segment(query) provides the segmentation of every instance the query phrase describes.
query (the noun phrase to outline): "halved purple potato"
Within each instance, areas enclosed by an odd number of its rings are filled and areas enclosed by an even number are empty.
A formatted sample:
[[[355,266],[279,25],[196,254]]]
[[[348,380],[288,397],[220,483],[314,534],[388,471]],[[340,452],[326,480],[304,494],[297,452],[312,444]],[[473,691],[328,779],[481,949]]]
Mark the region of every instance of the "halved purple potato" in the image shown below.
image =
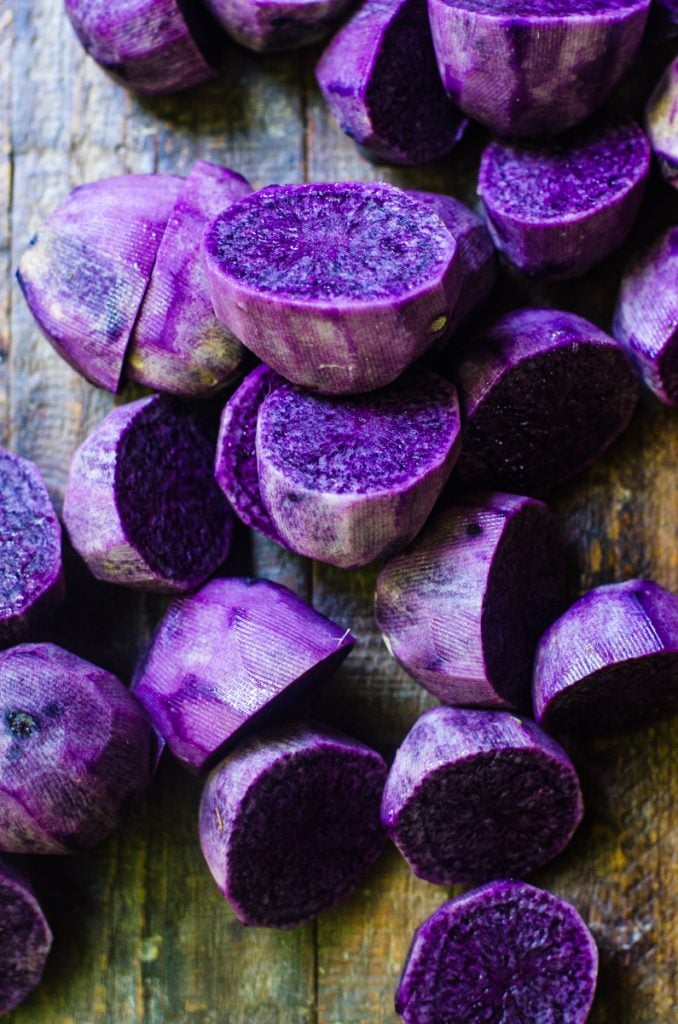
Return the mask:
[[[592,589],[569,609],[546,631],[537,648],[533,682],[533,699],[536,720],[548,731],[577,734],[603,734],[643,724],[660,715],[678,712],[678,596],[649,581],[636,579]]]
[[[458,476],[466,487],[500,488],[515,493],[540,495],[576,474],[595,461],[627,426],[637,402],[638,390],[631,367],[621,347],[599,328],[575,314],[558,310],[529,308],[513,311],[494,322],[484,333],[469,337],[465,346],[451,353],[450,374],[459,389],[465,443],[457,466]]]
[[[156,95],[179,91],[216,77],[221,63],[221,46],[217,25],[208,15],[203,4],[192,0],[65,0],[66,10],[77,36],[88,54],[120,83],[141,94]]]
[[[663,176],[669,184],[678,187],[678,57],[666,69],[657,85],[648,103],[646,114],[646,126],[652,147],[657,157]]]
[[[216,319],[209,296],[200,257],[201,238],[206,225],[221,211],[253,190],[242,176],[224,167],[199,160],[193,167],[175,204],[160,245],[148,288],[134,329],[125,370],[128,378],[156,390],[183,396],[206,397],[223,388],[237,371],[244,354],[243,346]]]
[[[598,952],[592,936],[575,907],[548,892],[519,881],[503,880],[492,882],[443,904],[416,930],[395,998],[395,1010],[407,1024],[476,1024],[498,1021],[514,1024],[584,1024],[592,1004],[597,980]]]
[[[264,579],[214,579],[195,594],[172,603],[135,675],[133,689],[173,754],[190,770],[199,771],[261,720],[284,708],[340,665],[356,642],[348,630],[323,617],[288,589]]]
[[[43,621],[60,602],[65,592],[61,553],[61,528],[39,469],[34,463],[0,449],[0,647],[26,639],[35,625]]]
[[[93,383],[114,392],[120,388],[124,360],[132,332],[148,284],[168,218],[184,182],[174,175],[122,175],[87,184],[75,189],[45,220],[18,264],[17,277],[28,305],[40,328],[62,358]]]
[[[215,473],[217,481],[235,512],[242,521],[278,544],[285,545],[264,504],[261,495],[256,456],[256,431],[259,408],[268,395],[285,383],[284,379],[263,363],[250,373],[226,403],[222,412],[217,451]]]
[[[207,6],[232,38],[242,45],[254,51],[265,52],[288,50],[306,46],[333,32],[352,0],[204,0]]]
[[[75,452],[70,469],[62,515],[72,543],[97,578],[110,582],[152,591],[179,592],[195,589],[223,563],[229,551],[233,522],[232,513],[213,476],[214,444],[198,412],[167,396],[151,396],[113,409]]]
[[[90,849],[112,832],[128,810],[142,799],[157,763],[158,741],[140,705],[115,676],[53,644],[25,644],[0,653],[0,850],[13,853],[75,853]]]
[[[356,568],[400,549],[414,538],[426,521],[454,466],[460,447],[459,411],[455,387],[438,375],[416,367],[387,387],[367,395],[340,398],[311,395],[286,384],[271,393],[261,405],[257,426],[256,449],[261,495],[273,523],[287,546],[296,552],[344,568]]]
[[[549,507],[534,499],[505,494],[480,492],[455,499],[435,512],[411,547],[385,564],[377,580],[375,613],[388,649],[411,676],[441,700],[455,704],[490,707],[528,707],[534,649],[541,635],[563,608],[564,548]]]
[[[425,0],[367,0],[332,39],[316,68],[316,78],[327,104],[342,130],[376,156],[398,164],[418,165],[447,154],[462,137],[468,122],[447,97],[441,83],[432,42]]]
[[[624,273],[613,321],[613,334],[622,346],[647,387],[665,404],[678,406],[678,226],[668,230],[645,251],[636,256]]]
[[[52,942],[51,930],[31,884],[25,876],[17,871],[15,866],[0,860],[0,947],[0,1015],[10,1012],[25,1000],[39,985]]]
[[[512,263],[531,276],[554,280],[581,276],[620,246],[630,230],[641,202],[650,168],[650,146],[645,134],[630,117],[616,117],[596,120],[560,138],[544,143],[493,141],[484,151],[481,162],[478,189],[486,212],[489,229],[495,244]]]
[[[450,97],[464,112],[500,135],[525,136],[552,136],[578,124],[598,108],[634,61],[642,39],[651,0],[462,0],[429,0],[429,13],[435,50],[443,83]]]
[[[381,852],[385,839],[379,818],[379,807],[387,769],[381,756],[362,743],[313,723],[302,723],[260,735],[237,748],[210,774],[201,799],[199,827],[202,850],[217,885],[242,924],[266,927],[294,927],[340,901],[360,880]]]
[[[388,384],[417,359],[442,335],[454,310],[461,285],[456,241],[438,217],[401,190],[386,184],[353,182],[274,186],[257,192],[232,206],[211,223],[204,238],[204,254],[210,292],[217,317],[264,362],[287,379],[315,391],[336,394],[366,392]]]

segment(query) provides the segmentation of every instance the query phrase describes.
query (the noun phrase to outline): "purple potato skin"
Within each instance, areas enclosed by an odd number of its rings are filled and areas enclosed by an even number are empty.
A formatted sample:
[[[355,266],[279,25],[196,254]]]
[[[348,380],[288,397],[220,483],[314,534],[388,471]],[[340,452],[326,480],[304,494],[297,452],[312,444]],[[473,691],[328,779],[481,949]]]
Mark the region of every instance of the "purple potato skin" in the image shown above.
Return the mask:
[[[559,1024],[584,1024],[592,1004],[597,979],[598,953],[593,937],[575,907],[550,893],[519,881],[499,879],[442,904],[415,932],[395,998],[395,1008],[406,1024],[477,1024],[481,1020],[504,1020],[514,1022],[551,1022]]]
[[[668,67],[659,81],[648,103],[646,113],[646,125],[651,144],[665,180],[678,189],[678,57]]]
[[[261,496],[256,456],[256,430],[259,408],[267,396],[285,383],[284,379],[263,363],[251,372],[225,404],[221,417],[215,469],[216,479],[234,511],[241,521],[282,546],[286,546],[274,524],[264,504]]]
[[[583,816],[583,802],[576,772],[564,749],[532,722],[502,711],[482,711],[438,706],[423,714],[403,740],[388,776],[382,800],[381,822],[416,876],[436,884],[477,884],[499,877],[522,877],[546,863],[566,847]]]
[[[678,406],[678,226],[668,230],[644,252],[637,254],[624,273],[613,321],[613,333],[626,352],[642,380],[660,401],[671,406]]]
[[[314,43],[332,32],[350,5],[351,0],[205,0],[207,6],[231,37],[246,48],[259,52],[271,52],[295,49]]]
[[[28,997],[39,985],[52,943],[52,934],[45,916],[30,881],[12,865],[0,859],[0,915],[2,926],[0,933],[0,976],[2,983],[0,994],[0,1016],[14,1009]]]
[[[0,646],[5,647],[28,638],[36,626],[43,622],[62,601],[65,591],[61,551],[61,527],[39,469],[34,463],[0,449]]]
[[[286,928],[295,926],[337,903],[357,884],[381,852],[385,838],[379,819],[379,806],[387,768],[381,756],[367,746],[324,726],[304,722],[259,735],[240,746],[213,770],[206,783],[200,806],[199,828],[202,851],[218,887],[243,925]]]
[[[429,27],[426,0],[367,0],[332,39],[316,68],[316,78],[330,110],[342,130],[378,158],[402,165],[417,165],[446,155],[461,138],[468,123],[445,95],[438,72]]]
[[[599,107],[636,58],[648,16],[650,0],[612,0],[605,4],[583,0],[563,0],[562,4],[532,0],[515,3],[510,0],[429,0],[430,22],[440,73],[448,95],[465,113],[500,135],[529,137],[555,135],[583,121]]]
[[[142,799],[157,764],[158,741],[139,703],[115,676],[52,644],[25,644],[0,653],[0,716],[4,726],[0,736],[0,850],[12,853],[66,854],[86,851],[108,836],[129,809]]]
[[[113,6],[109,0],[65,0],[66,11],[77,35],[87,53],[114,78],[125,86],[142,95],[159,95],[181,91],[217,76],[219,60],[214,41],[210,37],[216,27],[209,22],[200,5],[189,0],[117,0]]]
[[[533,655],[539,637],[563,608],[565,550],[548,507],[535,499],[500,493],[476,492],[443,504],[432,516],[412,546],[386,563],[377,579],[375,611],[377,622],[389,651],[415,680],[442,701],[470,706],[512,708],[528,706]]]
[[[350,632],[326,619],[287,589],[264,579],[214,579],[195,594],[172,603],[135,675],[133,690],[176,758],[190,770],[196,773],[213,763],[227,745],[231,746],[266,715],[279,712],[340,665],[356,642]]]
[[[596,588],[586,594],[569,609],[546,631],[537,648],[533,680],[533,698],[535,718],[548,731],[577,734],[607,734],[640,725],[660,715],[678,711],[678,596],[649,581],[635,579]]]
[[[439,218],[401,190],[381,183],[341,183],[271,186],[235,204],[208,227],[204,240],[204,255],[211,297],[217,317],[265,363],[294,384],[325,394],[348,394],[372,391],[393,381],[444,333],[460,291],[460,268],[456,242]]]
[[[200,258],[201,235],[206,225],[222,210],[252,191],[251,186],[242,176],[224,167],[199,160],[193,167],[176,202],[161,242],[149,284],[134,331],[126,365],[126,377],[152,389],[187,397],[207,397],[222,389],[238,370],[244,354],[241,344],[216,320],[208,294]]]
[[[63,519],[72,543],[94,576],[105,581],[149,591],[176,593],[194,590],[224,562],[230,548],[233,520],[229,506],[211,478],[212,448],[189,413],[165,396],[150,396],[113,409],[75,452],[70,468],[63,508]],[[148,440],[149,429],[159,423],[162,429],[163,418],[179,431],[183,446],[195,460],[189,472],[176,464],[176,452],[173,446]],[[127,459],[127,446],[134,437],[142,450],[145,466],[141,473]],[[164,468],[168,491],[163,495],[148,493],[150,471],[161,474]],[[146,544],[164,523],[175,537],[164,535],[155,542],[164,546],[160,558]],[[140,527],[135,509],[140,507],[142,497],[146,498],[149,534]],[[197,558],[191,555],[198,551],[198,526],[210,532]],[[183,567],[181,572],[174,572],[173,543]],[[130,525],[135,517],[136,530]]]
[[[615,340],[588,321],[572,313],[555,309],[517,309],[493,322],[483,334],[469,336],[464,345],[450,353],[449,375],[458,386],[465,443],[457,466],[458,477],[466,488],[500,488],[510,492],[540,496],[592,464],[628,425],[639,394],[630,364]],[[502,437],[502,447],[496,445],[496,437]]]
[[[460,449],[459,414],[455,387],[432,372],[415,367],[388,387],[370,395],[339,399],[310,395],[287,385],[269,395],[260,408],[256,439],[257,462],[262,499],[277,529],[291,551],[343,568],[354,569],[397,551],[411,541],[422,528],[453,469]]]
[[[637,215],[650,169],[650,147],[646,136],[631,118],[610,118],[590,124],[558,140],[535,144],[495,140],[484,151],[481,162],[478,191],[483,201],[489,229],[495,244],[511,262],[528,275],[548,280],[560,280],[579,277],[616,250],[627,236]]]
[[[46,218],[19,262],[17,277],[29,307],[43,333],[63,359],[94,384],[115,393],[120,387],[124,361],[134,324],[148,285],[156,256],[170,214],[184,182],[177,176],[148,174],[113,177],[78,187]]]

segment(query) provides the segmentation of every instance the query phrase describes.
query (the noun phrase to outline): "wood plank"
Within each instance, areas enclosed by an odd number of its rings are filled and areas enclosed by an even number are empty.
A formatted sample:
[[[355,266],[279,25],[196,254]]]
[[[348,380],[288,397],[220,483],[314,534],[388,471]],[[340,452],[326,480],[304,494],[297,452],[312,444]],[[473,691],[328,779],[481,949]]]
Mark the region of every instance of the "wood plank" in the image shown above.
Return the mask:
[[[11,311],[13,286],[11,232],[11,219],[13,176],[13,146],[11,124],[14,28],[13,11],[7,7],[0,9],[0,446],[8,447],[10,440],[9,359]]]

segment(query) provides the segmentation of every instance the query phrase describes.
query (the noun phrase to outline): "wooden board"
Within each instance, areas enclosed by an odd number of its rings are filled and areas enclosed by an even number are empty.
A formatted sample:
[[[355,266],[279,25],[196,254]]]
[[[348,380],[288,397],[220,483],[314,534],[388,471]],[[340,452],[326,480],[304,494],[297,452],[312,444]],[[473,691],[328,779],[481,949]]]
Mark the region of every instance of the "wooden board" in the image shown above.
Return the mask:
[[[386,179],[402,185],[446,191],[472,202],[483,133],[475,129],[453,157],[420,169],[375,168],[329,120],[312,80],[317,51],[262,58],[235,50],[223,80],[176,98],[140,102],[109,80],[80,51],[57,0],[0,0],[0,442],[38,462],[59,505],[70,455],[114,401],[81,380],[51,351],[32,321],[12,276],[20,254],[42,218],[70,188],[84,181],[128,171],[186,171],[197,156],[223,162],[246,174],[255,185],[307,179]],[[57,941],[41,989],[7,1020],[19,1024],[395,1024],[393,993],[413,928],[448,895],[446,891],[414,879],[393,849],[387,853],[345,905],[294,931],[243,930],[221,899],[200,856],[195,830],[200,784],[166,758],[149,799],[127,825],[87,858],[36,858],[30,863],[46,890]],[[575,902],[592,926],[601,950],[601,982],[590,1024],[671,1024],[678,1001],[678,913],[675,755],[678,723],[665,721],[625,737],[590,743],[575,751],[589,813],[570,849],[534,879]],[[644,574],[678,591],[678,417],[645,398],[627,434],[603,461],[553,497],[570,545],[570,597],[598,583]],[[359,649],[314,701],[314,712],[391,751],[420,712],[433,702],[389,658],[376,633],[371,608],[375,572],[346,573],[300,560],[242,532],[231,571],[253,571],[285,583],[358,634]],[[51,636],[127,678],[164,602],[95,584],[69,555],[70,598]],[[497,309],[521,302],[553,302],[582,312],[607,327],[623,254],[579,284],[539,290],[508,277],[496,295]],[[678,222],[678,196],[656,181],[640,218],[637,235],[648,234],[662,221]],[[644,67],[626,92],[637,110],[668,53],[648,52]]]

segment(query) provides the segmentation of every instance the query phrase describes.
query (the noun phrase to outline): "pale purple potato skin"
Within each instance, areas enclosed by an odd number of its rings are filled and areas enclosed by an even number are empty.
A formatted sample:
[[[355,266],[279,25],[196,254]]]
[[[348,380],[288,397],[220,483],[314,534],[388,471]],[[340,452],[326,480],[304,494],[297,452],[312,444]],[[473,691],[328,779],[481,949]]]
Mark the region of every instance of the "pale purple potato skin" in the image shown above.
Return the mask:
[[[463,894],[441,905],[415,932],[395,998],[395,1010],[407,1024],[478,1024],[478,1020],[504,1020],[513,1024],[542,1021],[554,1024],[585,1024],[594,996],[598,969],[598,953],[593,937],[575,907],[550,893],[519,881],[499,880]]]
[[[259,52],[270,52],[294,49],[312,44],[332,32],[352,0],[205,0],[206,4],[230,36],[244,47]]]
[[[52,942],[52,935],[49,925],[31,884],[26,876],[4,860],[0,860],[0,917],[2,921],[2,929],[0,933],[0,977],[2,984],[0,991],[0,1016],[10,1012],[26,999],[40,983]]]
[[[674,187],[678,187],[678,57],[668,67],[659,81],[648,103],[646,113],[646,126],[650,141],[665,180]]]
[[[628,235],[641,203],[650,169],[650,146],[645,134],[630,118],[605,119],[564,139],[535,145],[494,141],[483,151],[477,188],[486,212],[488,227],[496,246],[511,262],[528,275],[548,280],[561,280],[579,277],[616,250]],[[531,165],[535,180],[530,179],[544,209],[535,209],[511,196],[512,178],[521,164],[529,175]],[[588,202],[568,206],[567,197],[570,190],[588,195]],[[553,188],[560,164],[563,185],[554,195]],[[592,179],[605,184],[592,196]],[[498,161],[508,160],[503,171],[497,167]],[[577,172],[588,166],[580,181]]]
[[[129,809],[142,799],[154,773],[158,756],[158,739],[138,702],[115,676],[52,644],[24,644],[0,654],[0,715],[3,727],[0,733],[0,850],[12,853],[66,854],[86,851],[108,836]]]
[[[390,769],[382,799],[381,822],[416,876],[435,884],[477,884],[498,877],[523,877],[553,858],[567,845],[583,816],[583,802],[576,771],[562,747],[528,719],[519,719],[509,712],[436,707],[422,714],[405,738]]]
[[[483,707],[514,708],[528,705],[533,653],[540,635],[563,608],[564,549],[548,506],[534,499],[495,492],[476,492],[443,504],[433,515],[411,547],[386,563],[377,579],[375,610],[377,622],[389,651],[415,680],[439,699],[449,703]]]
[[[678,407],[678,226],[668,230],[645,251],[638,254],[627,268],[623,276],[613,322],[613,334],[627,353],[634,367],[645,384],[662,403]]]
[[[226,747],[238,741],[247,730],[259,724],[263,714],[279,713],[342,662],[356,643],[349,631],[325,618],[284,587],[263,579],[214,579],[195,594],[172,603],[135,675],[133,690],[176,758],[193,773],[208,766]]]
[[[533,701],[536,720],[549,731],[603,734],[642,724],[660,715],[678,711],[678,596],[650,581],[635,579],[598,587],[587,593],[570,608],[546,631],[537,648],[533,680]]]
[[[462,137],[468,122],[446,97],[438,73],[432,43],[425,0],[367,0],[333,37],[316,68],[316,78],[330,110],[342,130],[376,156],[398,164],[416,165],[446,155]],[[411,82],[400,72],[407,52]]]
[[[441,76],[448,94],[463,111],[499,135],[522,136],[547,136],[557,134],[583,121],[599,107],[636,58],[649,10],[650,0],[620,0],[611,4],[565,3],[566,13],[550,2],[535,14],[536,3],[529,3],[530,13],[520,14],[520,6],[501,1],[493,14],[491,3],[479,4],[472,0],[428,0],[431,28]]]
[[[297,926],[340,901],[359,881],[380,854],[385,838],[379,819],[379,804],[387,769],[381,756],[360,742],[313,722],[302,722],[257,736],[238,747],[211,772],[204,789],[200,806],[199,829],[202,850],[216,884],[243,925],[286,928]],[[249,886],[245,890],[238,876],[245,866],[236,844],[247,844],[247,833],[262,787],[277,778],[279,782],[274,796],[279,806],[273,808],[269,793],[264,800],[264,814],[274,819],[269,836],[271,843],[252,850]],[[311,801],[308,810],[298,772],[321,779],[323,770],[334,777],[334,784],[327,785],[317,808]],[[288,902],[290,874],[296,870],[303,874],[303,907]],[[256,878],[259,857],[279,863],[280,878]],[[285,856],[285,848],[298,829],[303,845],[294,857]],[[292,803],[290,820],[279,812],[286,798]],[[321,848],[308,853],[314,843]],[[299,889],[300,877],[292,879]],[[325,879],[329,871],[336,877]]]
[[[31,312],[45,336],[64,360],[91,382],[112,392],[119,390],[124,361],[134,324],[149,282],[166,224],[184,181],[173,175],[122,175],[87,184],[75,189],[45,220],[19,262],[17,277]]]
[[[182,0],[116,0],[115,6],[108,0],[65,0],[66,10],[75,31],[87,53],[120,83],[140,94],[159,95],[186,89],[215,77],[218,71],[218,61],[213,42],[206,37],[210,30],[203,22],[205,15],[197,13],[200,5]]]
[[[0,595],[0,646],[4,647],[28,638],[36,626],[43,622],[62,601],[65,591],[61,551],[61,527],[39,469],[34,463],[0,449],[0,573],[2,588]]]
[[[208,293],[200,257],[201,236],[205,226],[223,209],[252,191],[251,186],[242,176],[224,167],[199,160],[193,167],[175,204],[160,245],[150,281],[133,334],[125,370],[128,378],[153,389],[185,397],[207,397],[221,390],[238,370],[244,354],[242,346],[216,319]]]
[[[399,189],[381,183],[315,183],[303,185],[271,186],[235,204],[208,227],[202,246],[210,293],[217,317],[260,359],[291,382],[322,394],[351,394],[371,391],[389,384],[422,355],[444,333],[460,292],[460,269],[456,242],[436,215],[422,215],[421,206]],[[412,223],[407,227],[421,232],[420,251],[429,253],[431,264],[423,278],[413,287],[399,282],[399,289],[367,298],[348,295],[307,297],[267,290],[238,277],[224,265],[220,248],[223,231],[247,216],[261,226],[261,241],[271,245],[265,216],[281,217],[280,211],[295,202],[316,203],[316,211],[343,211],[336,216],[342,233],[339,248],[356,263],[354,281],[361,281],[364,270],[357,262],[363,257],[362,246],[346,243],[356,225],[345,223],[345,202],[362,204],[376,223],[372,231],[378,234],[384,218],[391,217],[391,233],[394,217],[405,213]],[[274,242],[278,258],[303,250],[307,254],[322,243],[329,229],[325,223],[320,230],[314,217],[306,227],[303,218],[293,221],[295,229],[304,227],[308,234],[301,245],[290,237]],[[388,256],[391,267],[398,261]]]
[[[358,396],[352,399],[339,399],[338,409],[351,409],[332,437],[340,453],[352,441],[351,418],[363,425],[361,457],[368,462],[365,424],[372,415],[376,424],[382,416],[373,412],[382,395],[397,396],[403,403],[416,395],[420,401],[431,390],[438,405],[441,436],[436,441],[436,451],[421,452],[421,457],[402,478],[388,484],[372,484],[368,481],[353,481],[347,486],[337,474],[333,483],[298,480],[285,463],[285,452],[277,443],[281,403],[301,403],[299,407],[309,422],[301,442],[313,446],[314,416],[324,416],[338,400],[305,394],[288,385],[273,392],[262,404],[257,425],[256,446],[261,496],[272,520],[287,546],[298,553],[346,569],[354,569],[399,550],[412,540],[423,526],[452,471],[460,450],[460,423],[455,387],[427,370],[412,369],[398,381],[375,396]],[[391,414],[389,420],[395,446],[398,426]],[[323,456],[309,455],[309,465]],[[371,459],[384,456],[375,449]]]

